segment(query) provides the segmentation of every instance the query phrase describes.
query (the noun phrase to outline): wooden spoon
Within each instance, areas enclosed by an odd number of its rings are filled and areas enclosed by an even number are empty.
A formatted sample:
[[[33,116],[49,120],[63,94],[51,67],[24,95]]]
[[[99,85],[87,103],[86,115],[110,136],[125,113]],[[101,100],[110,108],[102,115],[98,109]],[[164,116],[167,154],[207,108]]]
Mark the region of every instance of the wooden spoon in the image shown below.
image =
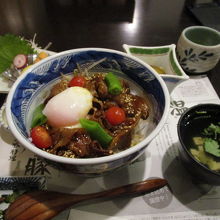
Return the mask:
[[[148,193],[167,185],[167,181],[164,179],[151,179],[127,185],[104,191],[95,193],[87,194],[69,194],[50,191],[36,191],[27,193],[20,196],[10,205],[6,211],[5,216],[5,220],[47,220],[52,218],[57,215],[62,211],[80,202],[97,198],[112,198],[117,196],[139,194]]]

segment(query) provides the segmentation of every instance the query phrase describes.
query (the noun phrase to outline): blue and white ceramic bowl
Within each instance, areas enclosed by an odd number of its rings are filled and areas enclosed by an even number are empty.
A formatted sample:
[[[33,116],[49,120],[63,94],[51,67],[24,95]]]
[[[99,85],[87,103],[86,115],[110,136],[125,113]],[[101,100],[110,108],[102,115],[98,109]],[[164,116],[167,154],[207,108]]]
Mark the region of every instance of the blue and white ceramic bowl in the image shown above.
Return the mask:
[[[69,170],[75,173],[91,175],[102,174],[128,164],[132,162],[140,156],[148,145],[161,129],[165,122],[168,114],[170,101],[168,90],[164,82],[158,74],[147,64],[131,56],[121,52],[107,49],[91,48],[76,49],[65,51],[49,57],[32,66],[24,74],[20,76],[11,89],[8,95],[6,105],[6,115],[10,130],[22,145],[39,156],[45,159],[61,169]],[[113,155],[98,158],[80,159],[66,158],[48,153],[34,146],[29,139],[30,123],[33,111],[47,96],[50,89],[61,78],[61,73],[67,76],[72,74],[73,70],[77,68],[79,64],[81,68],[90,66],[90,74],[94,74],[97,72],[113,72],[125,78],[130,84],[132,92],[136,93],[142,96],[147,96],[150,104],[150,116],[142,126],[140,130],[143,137],[142,141],[128,149]],[[102,59],[105,60],[93,68],[91,68],[91,64]]]

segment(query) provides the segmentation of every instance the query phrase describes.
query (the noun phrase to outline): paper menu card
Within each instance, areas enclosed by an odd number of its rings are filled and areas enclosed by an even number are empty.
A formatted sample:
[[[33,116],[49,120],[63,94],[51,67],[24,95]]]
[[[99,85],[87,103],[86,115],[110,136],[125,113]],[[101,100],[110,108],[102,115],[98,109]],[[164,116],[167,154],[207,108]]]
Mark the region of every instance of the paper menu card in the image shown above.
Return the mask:
[[[85,220],[193,220],[191,219],[198,220],[218,220],[220,214],[219,210],[215,210],[214,212],[204,211],[199,212],[201,213],[196,213],[191,211],[185,212],[177,212],[167,213],[155,214],[139,215],[133,216],[135,215],[127,216],[110,216],[102,215],[95,213],[88,212],[75,209],[71,209],[68,220],[82,219]]]
[[[86,220],[89,214],[92,219],[160,219],[161,216],[167,219],[204,219],[208,215],[211,219],[217,216],[220,218],[220,213],[217,211],[220,207],[220,188],[195,183],[187,172],[183,167],[178,157],[178,139],[176,125],[181,114],[188,108],[194,105],[202,103],[220,103],[219,99],[207,77],[187,80],[174,89],[171,95],[170,113],[168,119],[163,128],[157,136],[148,147],[143,155],[135,162],[129,166],[102,177],[88,178],[78,176],[55,169],[46,163],[38,159],[36,155],[25,149],[14,139],[11,133],[2,129],[0,131],[0,172],[1,176],[25,176],[43,175],[47,177],[47,189],[71,193],[84,193],[95,192],[119,186],[153,177],[162,177],[167,179],[172,190],[166,187],[151,193],[133,198],[131,197],[119,198],[108,201],[97,201],[75,206],[72,210],[68,210],[56,217],[55,219],[77,219]]]

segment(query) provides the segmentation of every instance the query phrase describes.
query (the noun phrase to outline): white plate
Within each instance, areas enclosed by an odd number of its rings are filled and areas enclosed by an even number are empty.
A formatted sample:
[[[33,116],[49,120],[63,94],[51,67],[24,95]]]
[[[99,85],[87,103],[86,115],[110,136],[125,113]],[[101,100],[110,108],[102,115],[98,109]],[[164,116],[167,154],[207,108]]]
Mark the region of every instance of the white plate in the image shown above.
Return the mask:
[[[0,74],[0,93],[8,93],[11,87],[13,82],[12,82],[9,80],[8,80]],[[47,50],[39,49],[37,47],[37,51],[39,52],[43,51],[49,54],[50,56],[56,53],[56,52],[51,51]]]

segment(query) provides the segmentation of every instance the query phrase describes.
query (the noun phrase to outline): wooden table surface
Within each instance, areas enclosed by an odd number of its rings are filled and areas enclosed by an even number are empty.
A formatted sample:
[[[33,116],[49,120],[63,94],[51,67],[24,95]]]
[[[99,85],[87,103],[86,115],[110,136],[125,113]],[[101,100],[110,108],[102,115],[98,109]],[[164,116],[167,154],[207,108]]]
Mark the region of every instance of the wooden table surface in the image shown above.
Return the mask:
[[[191,15],[187,9],[185,0],[95,0],[1,0],[0,5],[0,35],[10,33],[22,36],[28,39],[32,39],[35,33],[37,34],[36,41],[39,46],[43,47],[52,41],[52,46],[48,49],[58,52],[65,50],[77,48],[94,47],[108,48],[123,51],[122,43],[141,46],[154,46],[176,44],[181,33],[184,28],[193,25],[200,25],[196,19]],[[208,75],[218,95],[220,95],[220,62]],[[7,96],[0,93],[0,105]]]

